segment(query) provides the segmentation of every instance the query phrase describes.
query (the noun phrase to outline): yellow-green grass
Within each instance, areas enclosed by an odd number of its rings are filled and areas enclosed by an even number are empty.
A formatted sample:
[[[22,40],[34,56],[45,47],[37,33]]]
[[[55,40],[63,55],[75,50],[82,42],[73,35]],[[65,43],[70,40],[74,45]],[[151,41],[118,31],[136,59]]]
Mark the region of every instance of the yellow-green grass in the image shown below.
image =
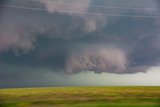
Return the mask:
[[[160,107],[160,87],[59,87],[55,88],[30,88],[0,89],[0,107]]]

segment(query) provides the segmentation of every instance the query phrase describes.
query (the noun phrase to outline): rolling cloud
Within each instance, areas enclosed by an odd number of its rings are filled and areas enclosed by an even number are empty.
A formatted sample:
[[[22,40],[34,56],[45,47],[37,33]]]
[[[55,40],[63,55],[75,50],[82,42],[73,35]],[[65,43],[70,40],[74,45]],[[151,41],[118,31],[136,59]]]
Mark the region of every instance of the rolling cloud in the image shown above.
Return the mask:
[[[89,47],[86,49],[79,50],[71,53],[72,54],[69,54],[66,60],[66,72],[69,73],[75,73],[83,71],[93,71],[97,73],[105,72],[124,73],[127,66],[127,62],[128,63],[126,54],[121,50],[112,48],[107,48],[97,47],[95,48],[93,44],[93,47]]]

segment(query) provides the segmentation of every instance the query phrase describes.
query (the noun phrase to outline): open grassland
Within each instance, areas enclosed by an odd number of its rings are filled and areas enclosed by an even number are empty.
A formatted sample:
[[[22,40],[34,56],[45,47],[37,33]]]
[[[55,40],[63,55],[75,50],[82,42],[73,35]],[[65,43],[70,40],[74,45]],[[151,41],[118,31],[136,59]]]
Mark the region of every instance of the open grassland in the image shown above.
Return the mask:
[[[0,89],[0,107],[160,107],[160,87],[60,87],[58,88],[29,88],[9,89]]]

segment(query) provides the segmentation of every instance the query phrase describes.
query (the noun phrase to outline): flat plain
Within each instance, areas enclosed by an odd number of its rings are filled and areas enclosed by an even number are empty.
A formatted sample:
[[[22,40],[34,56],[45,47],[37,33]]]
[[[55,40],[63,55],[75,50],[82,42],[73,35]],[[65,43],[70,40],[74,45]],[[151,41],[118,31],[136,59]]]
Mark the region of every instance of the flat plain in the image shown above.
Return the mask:
[[[0,107],[160,107],[160,87],[134,87],[130,86],[132,87],[64,87],[36,88],[16,88],[4,89],[0,89]]]

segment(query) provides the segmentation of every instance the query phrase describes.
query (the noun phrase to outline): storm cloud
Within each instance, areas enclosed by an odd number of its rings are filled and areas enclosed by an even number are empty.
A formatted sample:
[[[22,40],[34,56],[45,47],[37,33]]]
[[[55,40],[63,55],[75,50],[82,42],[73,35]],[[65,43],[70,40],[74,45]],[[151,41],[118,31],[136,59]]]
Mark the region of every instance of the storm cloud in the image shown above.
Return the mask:
[[[5,79],[1,77],[8,77],[12,78],[10,74],[11,72],[15,74],[13,78],[20,77],[22,71],[29,72],[25,75],[40,73],[34,68],[39,69],[39,66],[54,72],[64,72],[67,74],[73,74],[81,72],[90,71],[97,73],[104,73],[102,72],[121,74],[131,74],[139,72],[145,72],[154,66],[159,66],[160,62],[160,15],[159,0],[122,0],[120,1],[114,0],[72,0],[6,0],[0,2],[0,65],[0,79]],[[17,69],[7,69],[11,67]]]
[[[110,48],[112,49],[108,48],[97,47],[93,45],[92,46],[94,47],[90,47],[80,50],[78,50],[70,54],[69,55],[66,59],[66,69],[67,73],[74,73],[84,71],[94,71],[98,73],[105,72],[123,73],[125,70],[127,66],[127,57],[123,51],[118,49]]]

